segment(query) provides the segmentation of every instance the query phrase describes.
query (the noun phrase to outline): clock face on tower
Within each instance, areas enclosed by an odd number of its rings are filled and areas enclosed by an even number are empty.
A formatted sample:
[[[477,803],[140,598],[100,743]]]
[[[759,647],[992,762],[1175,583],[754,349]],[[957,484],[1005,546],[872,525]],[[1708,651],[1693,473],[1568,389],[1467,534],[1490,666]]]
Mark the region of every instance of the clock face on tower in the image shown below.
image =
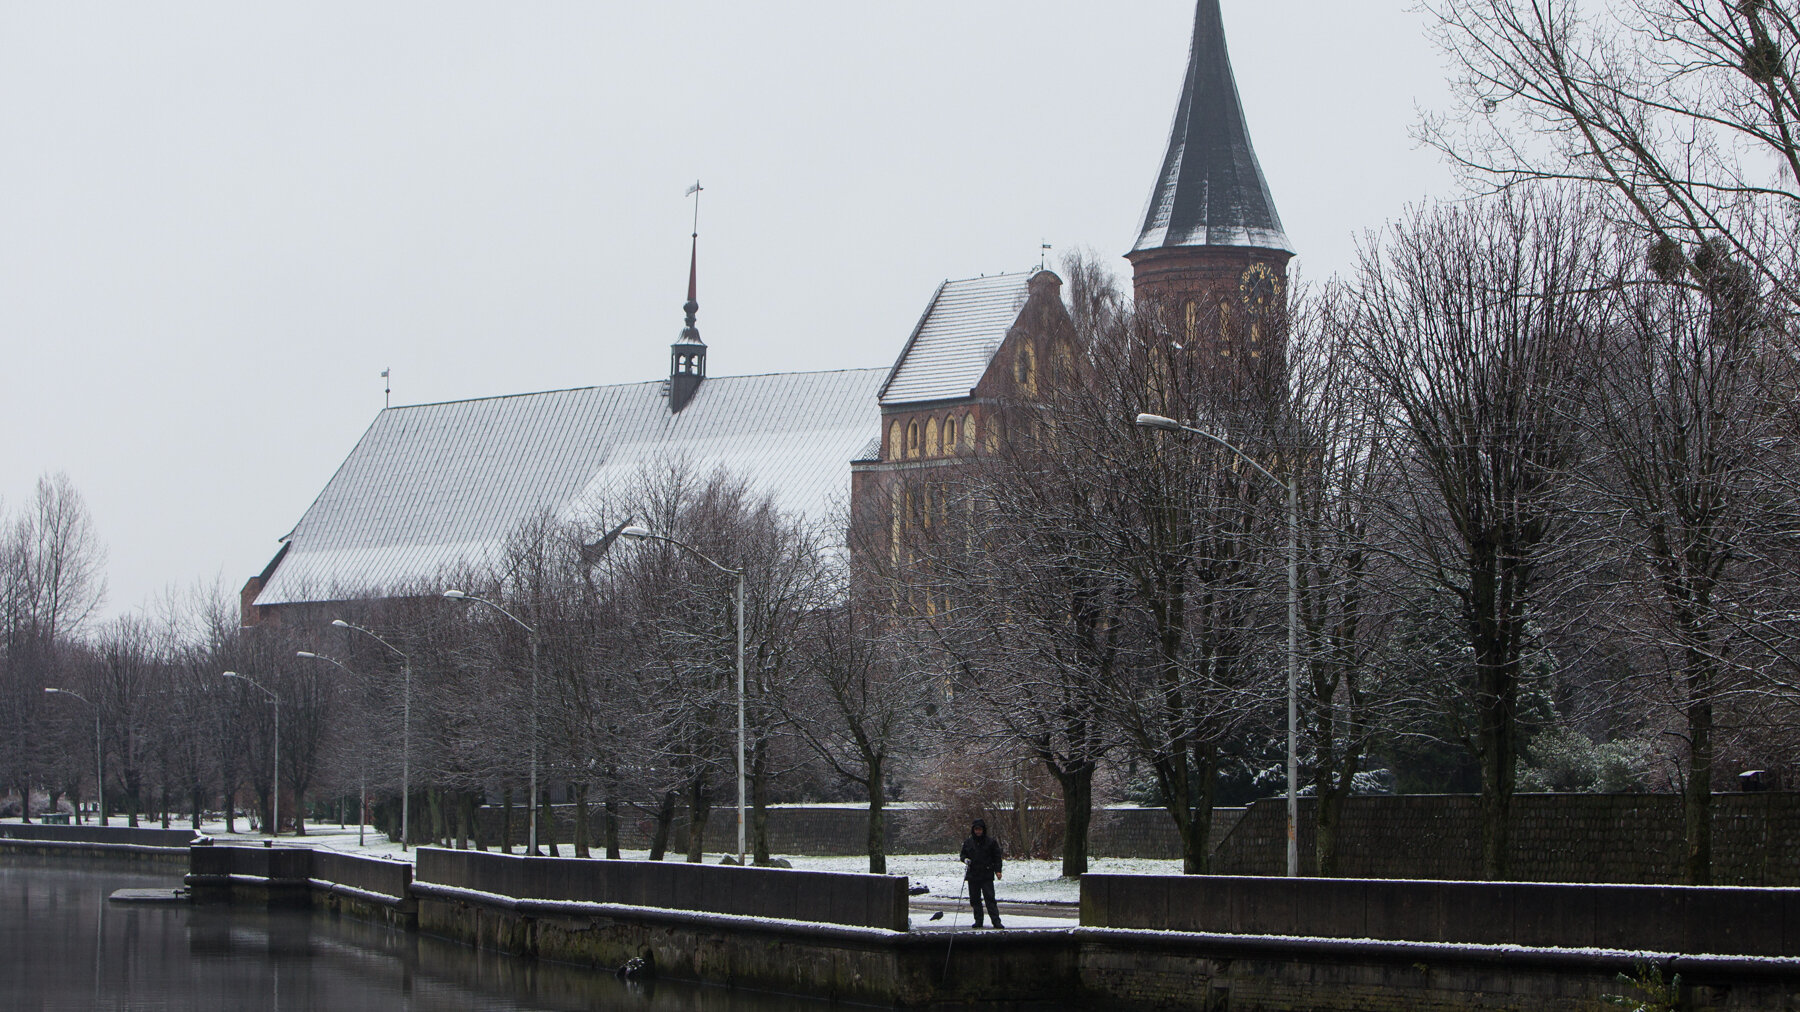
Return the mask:
[[[1281,278],[1266,263],[1254,263],[1246,269],[1240,278],[1240,292],[1251,314],[1260,315],[1275,304],[1281,296]]]

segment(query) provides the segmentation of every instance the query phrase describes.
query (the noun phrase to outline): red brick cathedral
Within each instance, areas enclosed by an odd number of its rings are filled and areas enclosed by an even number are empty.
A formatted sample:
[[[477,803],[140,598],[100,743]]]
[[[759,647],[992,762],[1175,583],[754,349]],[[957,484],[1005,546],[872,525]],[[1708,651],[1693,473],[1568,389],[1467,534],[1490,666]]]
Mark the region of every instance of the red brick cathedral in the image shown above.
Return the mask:
[[[878,446],[852,465],[852,497],[859,526],[886,517],[885,545],[894,566],[904,569],[905,532],[943,513],[957,460],[996,446],[1003,437],[1000,406],[1013,398],[1033,399],[1042,385],[1068,373],[1074,353],[1073,326],[1060,296],[1062,281],[1053,272],[1041,271],[944,282],[940,287],[879,390],[883,426]],[[1163,312],[1187,330],[1188,348],[1208,347],[1222,357],[1261,358],[1264,316],[1283,298],[1292,251],[1255,154],[1227,50],[1219,0],[1198,0],[1190,54],[1168,145],[1136,242],[1128,254],[1138,306]],[[906,610],[933,612],[940,605],[927,595]],[[871,551],[864,530],[852,550]]]
[[[999,405],[1051,389],[1075,367],[1075,333],[1055,273],[1039,271],[948,281],[940,286],[891,367],[720,377],[707,372],[708,345],[699,338],[697,255],[690,259],[685,326],[670,350],[670,374],[663,379],[383,409],[263,570],[243,587],[244,623],[329,617],[336,601],[428,594],[453,572],[498,570],[510,535],[542,510],[583,523],[602,511],[610,493],[674,459],[701,475],[718,466],[738,474],[788,512],[825,522],[835,517],[848,490],[857,521],[852,552],[898,553],[904,527],[943,515],[953,466],[1005,439]],[[1235,364],[1259,358],[1263,312],[1280,302],[1292,253],[1253,150],[1227,52],[1219,0],[1199,0],[1189,60],[1168,145],[1130,259],[1137,301],[1187,323],[1189,348],[1209,348]],[[907,607],[928,612],[943,604],[927,597]]]

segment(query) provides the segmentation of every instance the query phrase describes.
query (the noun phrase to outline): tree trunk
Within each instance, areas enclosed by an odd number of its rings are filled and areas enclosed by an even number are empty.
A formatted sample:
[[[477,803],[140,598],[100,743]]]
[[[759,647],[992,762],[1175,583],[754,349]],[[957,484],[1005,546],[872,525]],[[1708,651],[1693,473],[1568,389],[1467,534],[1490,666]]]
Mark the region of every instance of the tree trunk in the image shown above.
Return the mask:
[[[229,778],[222,774],[221,787],[225,820],[225,828],[227,833],[235,834],[235,794],[234,785]],[[99,813],[103,824],[105,819],[104,803],[102,801],[101,808]]]
[[[501,837],[501,852],[508,854],[512,854],[512,829],[514,809],[513,789],[508,787],[503,790],[503,807]]]
[[[1184,875],[1208,874],[1210,862],[1209,842],[1212,813],[1211,801],[1212,781],[1216,768],[1216,750],[1209,746],[1193,746],[1195,768],[1191,769],[1186,754],[1166,753],[1155,758],[1153,764],[1166,804],[1181,841]]]
[[[689,788],[689,811],[687,861],[691,863],[703,863],[705,830],[709,817],[712,800],[707,792],[704,777],[696,776],[691,782]]]
[[[751,768],[751,784],[752,824],[750,828],[754,862],[756,866],[768,867],[771,858],[768,837],[768,768],[767,743],[758,741],[754,746]]]
[[[1339,842],[1338,831],[1341,824],[1342,811],[1347,790],[1326,790],[1321,783],[1314,792],[1318,795],[1315,805],[1315,851],[1314,855],[1316,874],[1321,877],[1336,877],[1339,873]]]
[[[201,829],[205,801],[200,784],[194,783],[192,791],[192,813],[191,828],[196,831]]]
[[[1711,830],[1713,759],[1713,718],[1711,674],[1706,660],[1696,656],[1690,659],[1687,716],[1690,751],[1684,796],[1685,842],[1685,878],[1689,885],[1712,885]]]
[[[589,833],[588,784],[583,782],[571,785],[574,802],[574,821],[573,840],[574,856],[578,858],[591,858],[589,846]]]
[[[1490,881],[1504,880],[1509,870],[1511,809],[1515,783],[1517,756],[1517,698],[1514,666],[1501,659],[1480,664],[1478,706],[1482,793],[1481,799],[1483,874]]]
[[[540,788],[539,813],[539,833],[540,843],[547,848],[549,856],[555,857],[559,855],[554,836],[554,815],[550,799],[550,790],[547,785]]]
[[[1026,784],[1026,761],[1021,760],[1016,766],[1013,781],[1013,803],[1012,810],[1015,836],[1012,848],[1020,859],[1028,858],[1036,853],[1037,849],[1029,819],[1028,799],[1025,788]]]
[[[665,791],[658,812],[648,857],[649,861],[660,861],[665,859],[670,837],[676,801],[676,791]]]
[[[1064,814],[1061,875],[1066,878],[1077,878],[1087,872],[1089,860],[1089,840],[1092,817],[1092,780],[1095,769],[1095,763],[1085,761],[1077,762],[1067,769],[1053,759],[1045,758],[1046,766],[1058,782],[1061,789]]]
[[[170,829],[170,812],[169,795],[167,785],[159,786],[161,829]]]
[[[886,874],[885,845],[886,839],[885,818],[884,757],[876,756],[867,759],[869,808],[866,846],[869,859],[869,870],[871,874]]]
[[[619,838],[619,816],[617,799],[609,794],[604,801],[604,830],[606,858],[610,860],[617,860],[621,858]]]

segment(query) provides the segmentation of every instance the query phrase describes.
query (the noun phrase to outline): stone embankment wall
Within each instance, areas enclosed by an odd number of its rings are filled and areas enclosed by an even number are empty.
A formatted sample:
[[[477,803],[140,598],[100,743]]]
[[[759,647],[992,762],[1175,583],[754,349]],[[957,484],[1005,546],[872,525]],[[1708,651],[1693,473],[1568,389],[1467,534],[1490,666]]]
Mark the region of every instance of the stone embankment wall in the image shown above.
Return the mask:
[[[908,925],[907,877],[834,873],[644,861],[571,860],[425,848],[418,850],[415,887],[438,886],[484,894],[556,902],[610,904],[814,922],[905,932]]]
[[[1199,876],[1089,875],[1081,883],[1081,922],[1083,926],[1242,935],[1275,935],[1477,945],[1505,945],[1743,956],[1800,957],[1800,890],[1772,888],[1661,886]]]
[[[187,847],[197,836],[192,831],[179,829],[135,828],[124,826],[75,826],[28,824],[0,824],[0,851],[14,853],[54,854],[64,856],[122,858],[160,863],[187,863]]]
[[[1676,884],[1683,880],[1684,831],[1681,798],[1671,795],[1522,794],[1514,798],[1508,878],[1516,881]],[[1479,798],[1464,795],[1354,796],[1346,800],[1340,829],[1339,876],[1352,878],[1481,879]],[[1717,793],[1713,800],[1713,860],[1715,885],[1800,886],[1800,792]],[[1215,850],[1212,872],[1225,875],[1281,875],[1285,873],[1285,801],[1272,799],[1255,803]],[[1315,873],[1313,800],[1302,798],[1297,833],[1302,875]]]

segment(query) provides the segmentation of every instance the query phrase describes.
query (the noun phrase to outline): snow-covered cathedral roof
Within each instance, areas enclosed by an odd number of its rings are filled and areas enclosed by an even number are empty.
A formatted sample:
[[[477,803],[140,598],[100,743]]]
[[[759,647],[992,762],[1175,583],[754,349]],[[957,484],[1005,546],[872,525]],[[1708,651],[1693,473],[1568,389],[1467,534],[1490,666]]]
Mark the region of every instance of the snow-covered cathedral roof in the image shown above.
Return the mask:
[[[1133,253],[1167,247],[1216,246],[1256,247],[1292,252],[1251,141],[1228,53],[1219,0],[1199,0],[1189,63],[1165,158]]]
[[[1032,271],[947,281],[941,285],[899,357],[880,393],[883,406],[898,404],[967,397],[985,373],[993,357],[1029,297]]]
[[[546,508],[568,517],[660,464],[682,462],[702,476],[722,465],[772,497],[780,509],[823,522],[849,501],[849,463],[880,431],[876,395],[888,370],[856,370],[707,378],[685,410],[671,414],[663,380],[393,408],[382,411],[291,533],[254,605],[265,606],[379,596],[431,580],[458,566],[491,566],[519,523]]]

